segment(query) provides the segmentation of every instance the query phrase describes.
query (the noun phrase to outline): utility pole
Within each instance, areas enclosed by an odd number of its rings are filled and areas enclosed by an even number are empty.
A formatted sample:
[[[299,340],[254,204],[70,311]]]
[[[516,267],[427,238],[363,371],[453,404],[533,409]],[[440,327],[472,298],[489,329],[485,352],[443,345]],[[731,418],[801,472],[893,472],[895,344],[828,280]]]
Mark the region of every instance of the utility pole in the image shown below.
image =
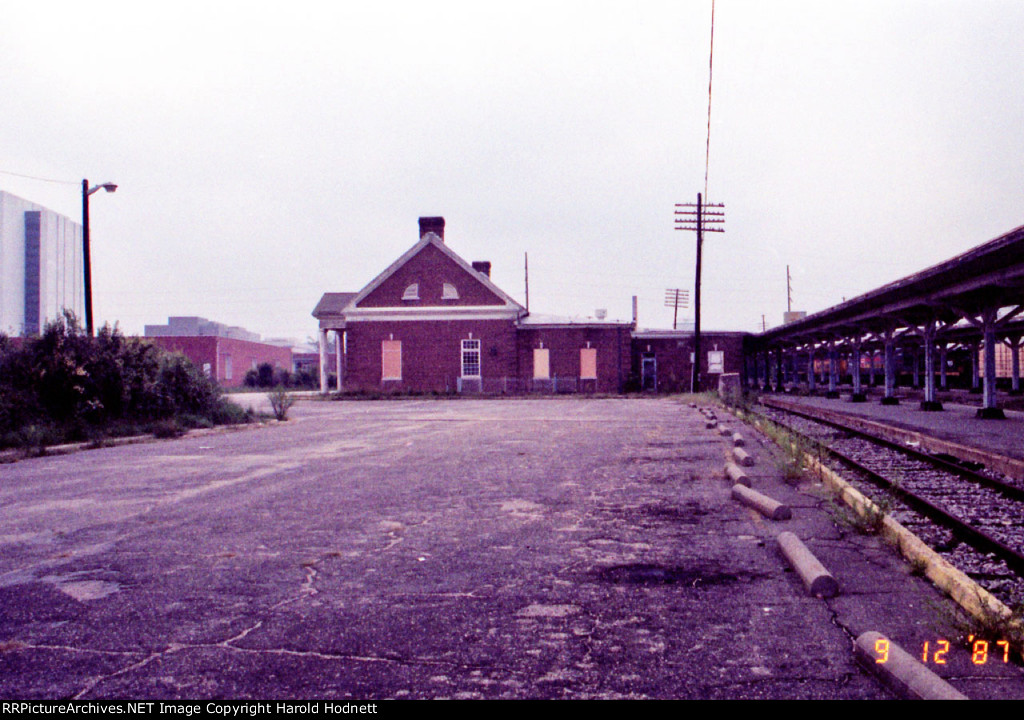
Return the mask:
[[[677,316],[680,305],[685,308],[688,305],[689,295],[688,291],[677,289],[667,289],[665,297],[665,307],[673,307],[674,311],[673,320],[673,330],[677,330]]]
[[[529,293],[528,270],[528,253],[524,253],[524,269],[525,279],[524,277],[525,285],[525,303],[527,314],[529,314]]]
[[[788,264],[786,268],[787,276],[787,312],[792,313],[792,291],[791,284],[790,267]]]
[[[696,259],[694,355],[691,383],[691,392],[699,392],[701,386],[700,379],[701,357],[700,339],[701,319],[700,312],[703,232],[724,232],[724,204],[703,204],[702,194],[698,193],[696,204],[676,204],[676,230],[696,231],[697,238]]]

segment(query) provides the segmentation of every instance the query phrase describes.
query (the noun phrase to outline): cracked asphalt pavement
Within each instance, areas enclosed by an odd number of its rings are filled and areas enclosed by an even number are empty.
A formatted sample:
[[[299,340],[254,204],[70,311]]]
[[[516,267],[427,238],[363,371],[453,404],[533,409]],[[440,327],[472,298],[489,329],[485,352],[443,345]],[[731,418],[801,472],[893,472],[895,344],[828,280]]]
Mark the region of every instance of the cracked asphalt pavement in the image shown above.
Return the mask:
[[[834,523],[822,498],[783,483],[764,441],[747,442],[758,463],[751,475],[794,508],[794,521],[774,524],[731,501],[722,470],[728,442],[704,426],[704,418],[676,399],[555,399],[299,403],[286,424],[20,461],[0,468],[0,696],[6,699],[421,698],[888,698],[888,692],[853,663],[851,637],[875,629],[911,646],[943,632],[943,599],[874,538],[859,536]],[[827,567],[836,568],[844,594],[830,601],[809,598],[775,547],[774,536],[783,529],[798,530]],[[1013,667],[977,669],[953,652],[944,671],[965,692],[990,697],[1024,697]]]

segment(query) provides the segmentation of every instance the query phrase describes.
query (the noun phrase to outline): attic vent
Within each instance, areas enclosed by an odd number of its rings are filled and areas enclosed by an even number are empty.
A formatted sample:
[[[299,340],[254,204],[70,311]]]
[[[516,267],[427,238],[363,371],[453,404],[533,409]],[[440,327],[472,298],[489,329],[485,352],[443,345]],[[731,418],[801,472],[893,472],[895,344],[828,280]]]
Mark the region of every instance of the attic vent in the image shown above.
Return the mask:
[[[406,288],[402,296],[402,300],[419,300],[418,287],[418,283],[413,283]]]
[[[453,284],[447,283],[443,283],[442,294],[442,299],[447,300],[454,300],[459,299],[459,295],[457,289]]]

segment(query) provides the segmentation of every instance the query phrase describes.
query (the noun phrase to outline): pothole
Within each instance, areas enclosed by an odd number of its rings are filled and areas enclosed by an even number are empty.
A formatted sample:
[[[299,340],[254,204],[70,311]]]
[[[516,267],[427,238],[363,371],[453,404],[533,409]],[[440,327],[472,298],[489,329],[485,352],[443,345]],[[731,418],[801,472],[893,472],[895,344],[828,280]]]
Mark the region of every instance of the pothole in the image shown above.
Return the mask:
[[[636,525],[642,527],[651,527],[655,524],[662,523],[699,524],[702,518],[710,512],[698,502],[692,500],[680,505],[666,501],[620,508],[608,509],[610,513],[627,519]]]
[[[751,575],[722,572],[712,568],[669,566],[642,563],[612,566],[598,570],[596,574],[600,581],[622,585],[681,585],[696,588],[730,584],[751,579]]]

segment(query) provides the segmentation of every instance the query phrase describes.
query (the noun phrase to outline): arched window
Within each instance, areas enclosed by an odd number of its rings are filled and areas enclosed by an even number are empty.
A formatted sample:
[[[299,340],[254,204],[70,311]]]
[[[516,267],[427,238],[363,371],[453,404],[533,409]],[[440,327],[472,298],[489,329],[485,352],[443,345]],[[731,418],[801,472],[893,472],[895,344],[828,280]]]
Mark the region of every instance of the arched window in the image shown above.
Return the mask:
[[[418,287],[418,283],[413,283],[406,288],[402,296],[402,300],[419,300]]]
[[[458,291],[454,285],[449,283],[443,283],[442,294],[442,300],[452,300],[459,299]]]

